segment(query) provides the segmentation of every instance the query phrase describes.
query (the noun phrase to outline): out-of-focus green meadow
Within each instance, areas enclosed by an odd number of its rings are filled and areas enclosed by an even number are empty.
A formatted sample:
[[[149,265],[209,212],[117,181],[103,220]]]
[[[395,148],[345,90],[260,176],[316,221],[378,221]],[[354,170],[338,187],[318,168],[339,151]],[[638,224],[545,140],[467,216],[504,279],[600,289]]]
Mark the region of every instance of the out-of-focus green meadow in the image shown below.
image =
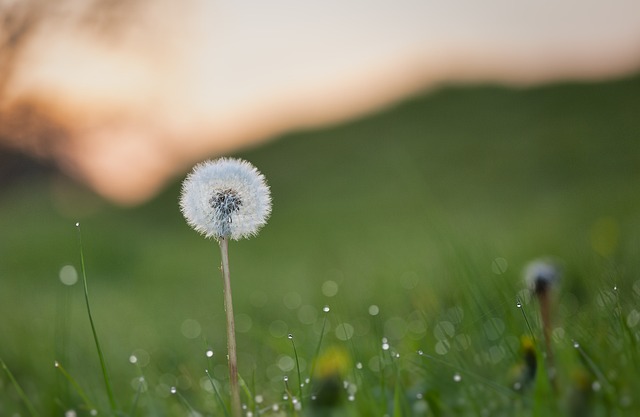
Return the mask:
[[[558,85],[522,90],[488,87],[444,88],[363,119],[332,128],[288,135],[262,147],[237,153],[260,168],[271,186],[274,206],[271,220],[256,238],[230,244],[231,270],[241,375],[264,401],[255,408],[269,409],[282,401],[284,375],[296,386],[297,374],[289,333],[294,336],[303,380],[309,375],[325,317],[327,331],[320,349],[342,348],[349,361],[334,364],[357,389],[354,401],[345,400],[344,415],[449,415],[453,414],[522,415],[543,411],[564,413],[583,405],[597,415],[638,413],[640,312],[640,77],[607,83]],[[141,370],[149,388],[139,396],[138,415],[186,415],[188,410],[168,389],[173,386],[203,415],[222,415],[214,394],[207,391],[206,367],[218,381],[226,380],[226,348],[219,249],[188,228],[178,208],[179,180],[145,205],[129,209],[114,207],[57,174],[27,176],[0,191],[0,355],[41,415],[62,415],[67,409],[88,416],[76,391],[53,365],[56,360],[72,375],[104,416],[109,408],[80,283],[68,287],[60,281],[60,269],[69,264],[81,271],[76,221],[80,221],[92,310],[120,408],[126,413],[134,400]],[[523,291],[522,268],[532,259],[549,255],[562,262],[565,277],[554,295],[554,341],[558,364],[558,394],[552,394],[542,371],[528,394],[510,393],[509,371],[520,362],[519,337],[530,334],[523,310],[538,342],[540,369],[544,369],[537,303]],[[0,415],[29,415],[6,373],[0,373]],[[418,348],[438,360],[417,356]],[[522,311],[515,306],[518,295],[524,303]],[[307,384],[302,398],[311,403]]]

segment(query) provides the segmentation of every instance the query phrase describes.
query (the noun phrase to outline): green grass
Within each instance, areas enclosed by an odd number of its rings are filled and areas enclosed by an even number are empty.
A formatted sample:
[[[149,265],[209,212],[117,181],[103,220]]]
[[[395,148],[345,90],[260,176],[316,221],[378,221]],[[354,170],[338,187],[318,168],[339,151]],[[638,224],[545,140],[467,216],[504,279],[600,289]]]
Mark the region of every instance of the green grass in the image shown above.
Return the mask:
[[[519,91],[495,87],[445,88],[358,121],[322,130],[292,134],[264,146],[238,153],[260,169],[271,185],[274,202],[273,217],[257,238],[230,244],[231,273],[238,333],[239,367],[247,392],[263,400],[253,404],[254,414],[277,415],[272,406],[289,415],[330,410],[335,416],[564,415],[636,415],[640,410],[640,352],[640,258],[640,192],[640,77],[608,83],[559,85]],[[39,415],[90,414],[77,390],[53,365],[58,360],[101,415],[110,415],[110,406],[80,284],[65,287],[57,277],[62,266],[71,264],[81,273],[75,221],[82,222],[85,263],[93,317],[116,401],[123,415],[184,416],[192,409],[205,415],[225,415],[205,372],[207,368],[226,402],[225,324],[218,248],[188,228],[178,209],[179,180],[151,202],[131,210],[111,206],[56,174],[27,178],[0,191],[0,356],[11,373],[0,373],[0,415],[31,415],[21,390]],[[558,376],[558,392],[547,383],[537,304],[522,292],[521,270],[529,260],[549,254],[563,261],[564,281],[554,294],[554,346]],[[523,360],[518,340],[529,333],[528,321],[536,339],[539,369],[536,380],[524,394],[511,391],[512,373]],[[312,365],[326,373],[303,387],[303,413],[296,411],[286,394],[285,375],[290,393],[297,395],[298,366],[302,380],[309,378]],[[315,403],[330,403],[337,396],[338,408],[311,407]],[[294,335],[296,352],[286,335]],[[326,390],[313,401],[321,384]],[[519,295],[524,308],[515,306]]]

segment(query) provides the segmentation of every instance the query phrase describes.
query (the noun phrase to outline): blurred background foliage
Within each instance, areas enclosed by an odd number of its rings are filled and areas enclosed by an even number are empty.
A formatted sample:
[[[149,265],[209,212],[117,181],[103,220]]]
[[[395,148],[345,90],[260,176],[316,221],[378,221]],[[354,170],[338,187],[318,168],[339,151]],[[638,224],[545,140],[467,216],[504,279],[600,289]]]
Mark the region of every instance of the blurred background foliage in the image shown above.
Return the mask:
[[[576,337],[595,338],[603,288],[621,287],[627,301],[639,302],[638,255],[640,231],[640,77],[591,84],[569,83],[519,90],[493,86],[444,87],[363,119],[319,130],[294,133],[236,155],[255,163],[271,184],[274,206],[272,218],[257,238],[230,244],[232,285],[238,324],[240,372],[247,380],[255,378],[258,391],[278,390],[284,374],[292,376],[290,333],[294,335],[303,363],[303,375],[308,374],[323,321],[322,306],[331,305],[324,345],[344,344],[336,328],[352,332],[349,350],[353,363],[361,361],[368,373],[383,336],[403,355],[420,349],[437,355],[435,327],[442,319],[455,324],[457,333],[470,335],[471,348],[444,354],[441,358],[499,381],[518,357],[515,347],[495,363],[473,359],[496,342],[482,330],[497,316],[507,328],[503,336],[510,347],[527,329],[515,305],[524,265],[533,258],[550,255],[562,261],[565,273],[558,322]],[[224,315],[217,244],[201,238],[187,226],[178,209],[180,178],[152,201],[135,208],[114,207],[53,170],[31,170],[9,179],[7,167],[0,195],[0,354],[36,404],[63,408],[74,403],[74,395],[53,368],[58,359],[100,405],[107,405],[80,285],[66,286],[58,278],[63,265],[80,268],[76,221],[80,221],[93,312],[119,400],[127,404],[136,392],[130,383],[139,374],[128,358],[136,351],[153,394],[162,402],[167,386],[178,385],[198,407],[212,406],[197,393],[203,369],[210,365],[219,380],[226,378]],[[2,401],[1,415],[21,408],[5,377],[0,378],[0,396],[16,401]],[[611,361],[594,340],[595,356]],[[210,347],[215,353],[208,366],[204,351]],[[535,325],[535,307],[531,303],[529,312]],[[450,316],[464,312],[458,323]]]

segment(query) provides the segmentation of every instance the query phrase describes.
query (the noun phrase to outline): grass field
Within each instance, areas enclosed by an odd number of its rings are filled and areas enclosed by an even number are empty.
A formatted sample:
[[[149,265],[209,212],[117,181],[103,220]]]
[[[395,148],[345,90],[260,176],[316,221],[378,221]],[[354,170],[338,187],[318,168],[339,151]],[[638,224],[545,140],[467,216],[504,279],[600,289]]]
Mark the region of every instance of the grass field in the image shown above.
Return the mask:
[[[248,386],[243,398],[248,415],[421,416],[638,415],[640,411],[640,192],[640,77],[607,83],[557,85],[521,91],[488,86],[445,88],[358,121],[317,131],[292,134],[255,149],[237,154],[260,168],[271,186],[274,205],[271,220],[258,237],[230,244],[231,270],[241,375]],[[150,203],[131,209],[113,207],[58,174],[27,176],[0,191],[0,358],[11,372],[0,372],[0,416],[32,416],[112,414],[86,311],[81,279],[74,285],[63,285],[81,271],[76,221],[80,221],[92,311],[120,416],[226,415],[204,371],[208,369],[226,404],[226,348],[219,250],[215,242],[203,239],[187,226],[178,208],[179,180]],[[552,346],[556,377],[551,384],[537,302],[524,288],[521,271],[530,260],[550,255],[562,265],[563,281],[552,291]],[[537,357],[537,374],[528,387],[518,391],[512,388],[525,362],[522,337],[531,338]],[[291,397],[303,403],[298,411]],[[299,390],[298,370],[304,386]]]

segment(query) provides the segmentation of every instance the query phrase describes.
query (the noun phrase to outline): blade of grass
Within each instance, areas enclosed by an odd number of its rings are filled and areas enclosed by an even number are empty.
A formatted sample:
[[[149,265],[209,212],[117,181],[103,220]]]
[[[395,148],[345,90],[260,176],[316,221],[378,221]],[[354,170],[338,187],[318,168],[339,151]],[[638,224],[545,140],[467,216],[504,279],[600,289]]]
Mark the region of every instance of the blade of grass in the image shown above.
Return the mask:
[[[310,375],[313,379],[315,367],[317,362],[317,358],[319,357],[321,346],[325,332],[328,314],[330,310],[328,306],[323,307],[323,312],[325,313],[321,332],[319,340],[314,355],[310,372]]]
[[[117,414],[117,408],[110,380],[107,371],[106,363],[102,351],[94,323],[91,311],[89,299],[84,256],[83,252],[82,237],[79,221],[76,225],[78,232],[78,238],[80,250],[81,265],[84,291],[84,293],[88,315],[95,343],[100,362],[109,401],[113,414]]]
[[[95,405],[90,401],[88,397],[84,391],[77,382],[66,370],[58,361],[54,361],[54,366],[67,380],[73,387],[82,400],[85,404],[88,409],[92,410],[96,410]]]
[[[300,369],[299,360],[296,347],[292,333],[288,335],[288,337],[291,342],[293,347],[296,364],[297,373],[298,381],[298,388],[300,405],[302,408],[303,402],[302,395],[303,397],[302,388],[302,381]]]
[[[208,370],[204,370],[213,388],[220,406],[223,410],[224,413],[226,417],[230,417],[230,415],[228,409],[227,409],[214,381],[210,374]]]
[[[12,384],[16,390],[19,396],[24,403],[29,412],[32,417],[36,417],[38,414],[33,406],[33,405],[26,394],[2,359],[0,357],[0,365],[8,376]]]
[[[199,415],[184,396],[174,387],[171,387],[171,394],[176,395],[182,404],[189,410],[189,414],[194,417],[198,417]]]

